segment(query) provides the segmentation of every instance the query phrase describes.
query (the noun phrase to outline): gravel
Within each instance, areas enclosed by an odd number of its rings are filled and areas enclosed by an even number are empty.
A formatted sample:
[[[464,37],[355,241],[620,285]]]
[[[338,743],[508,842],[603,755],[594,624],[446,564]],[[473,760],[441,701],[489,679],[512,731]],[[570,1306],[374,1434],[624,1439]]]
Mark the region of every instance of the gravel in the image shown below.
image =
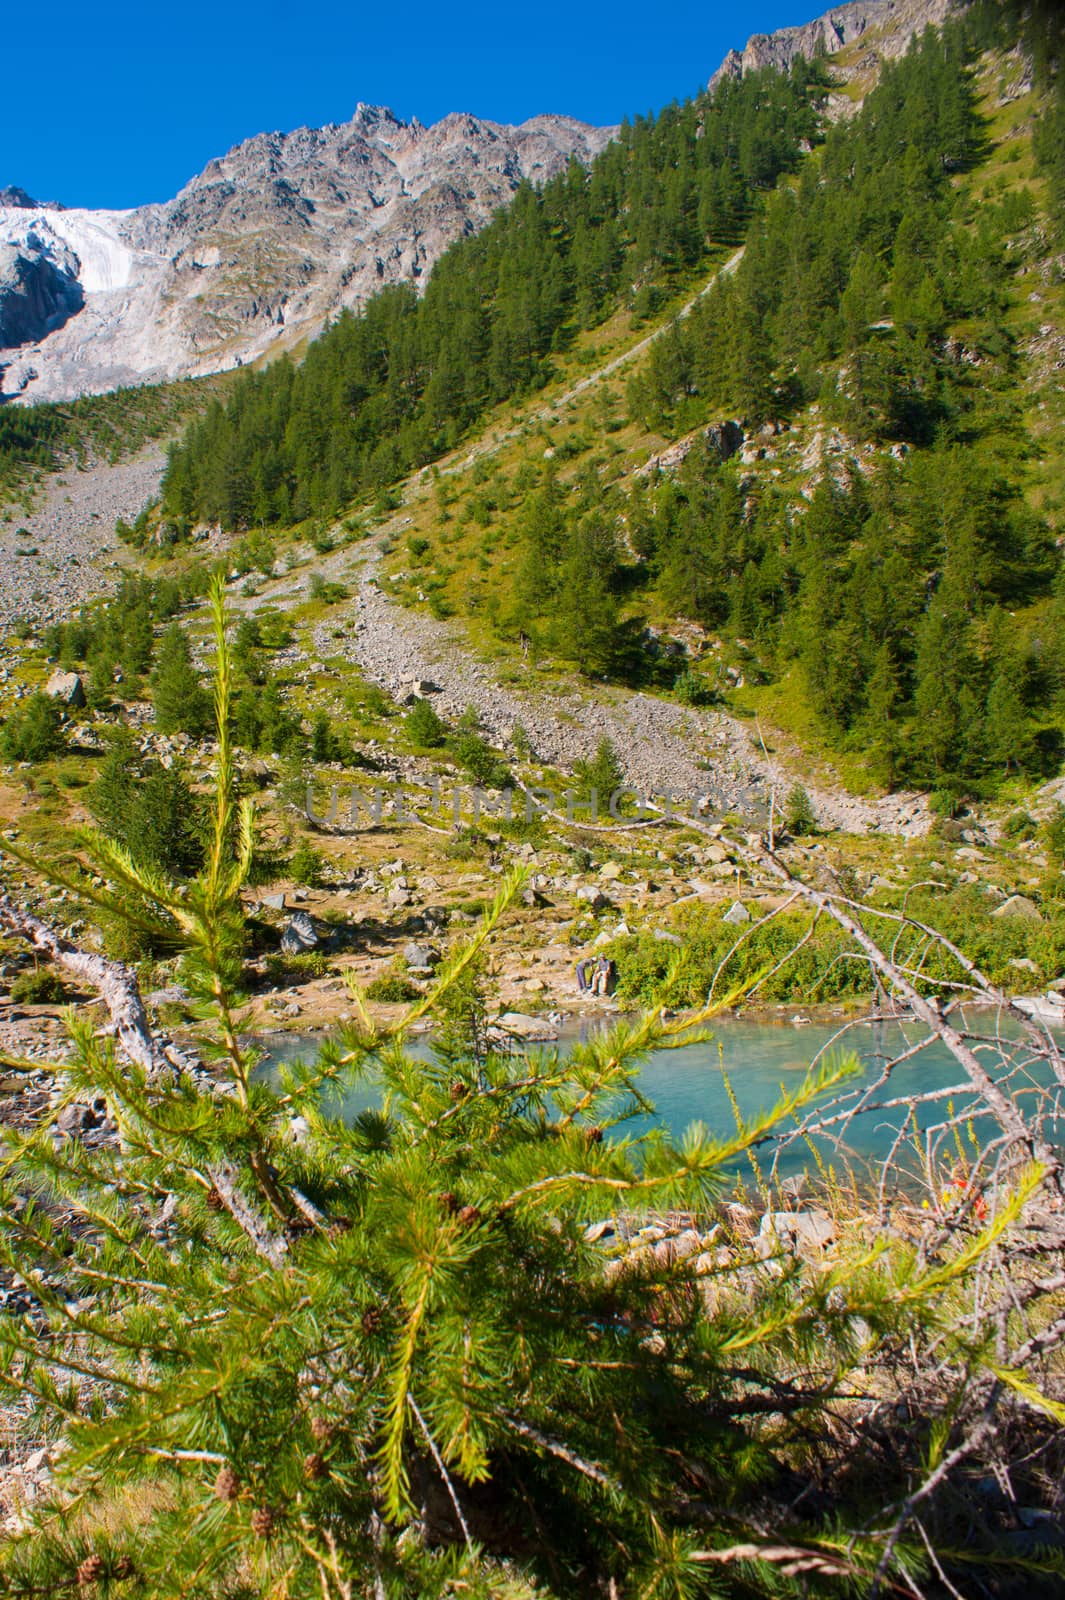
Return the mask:
[[[119,517],[131,522],[158,493],[166,455],[157,445],[135,458],[117,465],[96,465],[80,471],[71,466],[49,481],[33,511],[28,513],[9,507],[0,521],[0,561],[4,575],[0,587],[0,635],[18,619],[27,619],[37,626],[65,616],[86,600],[114,589],[118,574],[115,554],[121,549],[113,531]]]
[[[347,614],[351,633],[337,640],[338,611],[316,630],[314,643],[322,658],[339,653],[355,661],[367,677],[401,700],[415,679],[439,685],[432,702],[444,715],[455,716],[473,705],[487,734],[499,745],[509,745],[516,725],[523,727],[539,760],[564,771],[593,754],[604,736],[615,745],[628,782],[644,796],[704,797],[712,808],[738,812],[760,826],[767,819],[771,792],[781,801],[794,785],[795,775],[754,745],[745,725],[724,712],[695,710],[648,695],[619,689],[567,690],[551,695],[501,686],[486,665],[473,658],[456,627],[408,610],[388,598],[375,579],[376,555],[364,566],[357,595]],[[807,784],[819,823],[857,833],[882,832],[911,837],[926,833],[930,819],[923,796],[899,792],[871,802]]]

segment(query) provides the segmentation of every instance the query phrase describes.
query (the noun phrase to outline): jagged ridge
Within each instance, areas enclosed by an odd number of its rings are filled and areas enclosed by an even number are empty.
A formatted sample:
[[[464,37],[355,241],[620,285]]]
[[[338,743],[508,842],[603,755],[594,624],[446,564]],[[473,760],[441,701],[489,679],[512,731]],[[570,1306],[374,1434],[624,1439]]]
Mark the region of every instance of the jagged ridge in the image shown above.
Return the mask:
[[[566,117],[540,116],[514,128],[456,113],[429,128],[399,121],[388,109],[360,105],[350,123],[255,136],[212,162],[170,202],[125,212],[89,211],[38,205],[22,190],[0,190],[0,247],[7,246],[11,281],[7,297],[20,303],[5,320],[4,289],[0,290],[0,361],[0,396],[60,400],[134,383],[227,369],[313,333],[341,307],[359,305],[383,283],[422,278],[451,241],[482,226],[525,180],[538,182],[559,172],[573,156],[586,162],[612,138],[613,129],[595,129]],[[84,294],[84,309],[56,328],[57,307],[31,303],[24,280],[72,274]],[[32,273],[13,264],[31,262]]]

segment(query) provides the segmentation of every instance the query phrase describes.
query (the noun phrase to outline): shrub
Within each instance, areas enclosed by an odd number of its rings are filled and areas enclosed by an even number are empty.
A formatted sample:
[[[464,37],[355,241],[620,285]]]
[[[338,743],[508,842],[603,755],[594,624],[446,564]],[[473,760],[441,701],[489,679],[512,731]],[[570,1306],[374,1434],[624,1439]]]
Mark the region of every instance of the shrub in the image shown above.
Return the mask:
[[[624,785],[624,773],[617,749],[610,739],[605,736],[599,740],[594,757],[590,760],[579,760],[574,767],[574,774],[582,795],[588,798],[595,789],[599,806],[604,808],[613,794]]]
[[[674,681],[674,692],[678,700],[683,704],[695,707],[706,706],[713,703],[715,696],[713,690],[703,676],[687,668]]]
[[[404,731],[411,744],[420,749],[433,749],[443,745],[446,734],[446,727],[429,702],[421,697],[414,701],[404,720]]]
[[[817,820],[811,799],[803,787],[795,785],[789,794],[784,811],[784,824],[787,831],[794,837],[801,837],[814,833],[817,829]]]
[[[366,990],[367,997],[371,1000],[383,1003],[408,1003],[420,997],[420,991],[412,981],[402,974],[395,972],[388,972],[380,975],[371,981]]]
[[[152,679],[152,689],[157,727],[162,735],[180,731],[194,737],[201,737],[209,731],[213,723],[213,710],[210,698],[205,690],[195,669],[187,636],[179,624],[175,623],[168,628],[159,645],[156,666]]]
[[[1044,836],[1048,853],[1057,866],[1065,868],[1065,806],[1057,804],[1044,825]]]
[[[64,1004],[70,997],[70,992],[58,974],[49,969],[38,969],[20,974],[11,985],[10,995],[13,1002],[22,1004],[37,1005]]]
[[[315,572],[310,577],[308,588],[309,599],[329,605],[337,603],[347,598],[349,592],[345,586],[338,582],[326,579],[321,573]]]
[[[270,980],[277,986],[303,983],[324,978],[330,971],[329,957],[322,950],[317,949],[290,954],[275,951],[265,957],[266,972]]]
[[[315,715],[312,725],[311,742],[311,754],[315,761],[326,763],[337,763],[347,761],[351,754],[351,750],[337,733],[325,711],[319,711]]]
[[[12,713],[0,730],[0,750],[10,760],[37,763],[47,760],[63,749],[62,714],[54,700],[38,692]]]
[[[88,808],[108,838],[125,849],[140,867],[184,880],[199,870],[204,858],[202,806],[177,767],[164,768],[156,759],[140,755],[127,731],[113,740],[87,798]]]
[[[316,848],[306,838],[302,838],[297,846],[290,863],[290,874],[293,881],[309,887],[320,887],[327,858]]]
[[[478,784],[486,788],[497,789],[504,787],[509,776],[506,766],[481,735],[474,732],[465,732],[454,740],[454,753],[460,765]]]

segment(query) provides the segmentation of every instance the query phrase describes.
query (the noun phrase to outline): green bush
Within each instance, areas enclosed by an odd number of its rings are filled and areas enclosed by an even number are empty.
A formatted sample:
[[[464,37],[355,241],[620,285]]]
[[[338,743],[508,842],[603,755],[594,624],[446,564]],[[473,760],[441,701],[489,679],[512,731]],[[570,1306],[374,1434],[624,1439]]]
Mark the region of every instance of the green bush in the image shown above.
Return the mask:
[[[456,758],[461,766],[481,787],[492,789],[500,789],[506,785],[509,775],[506,765],[490,747],[481,735],[473,731],[460,734],[455,740],[453,747]]]
[[[63,749],[62,714],[54,700],[38,692],[12,713],[0,730],[0,752],[10,760],[37,763],[47,760]]]
[[[11,986],[10,995],[13,1002],[32,1005],[45,1005],[64,1004],[70,997],[70,992],[58,974],[48,969],[39,969],[23,973],[16,977]]]
[[[795,785],[788,796],[784,814],[784,824],[788,833],[795,837],[804,837],[817,831],[817,820],[813,805],[807,792],[803,787]]]
[[[605,736],[599,740],[594,757],[590,760],[579,760],[574,767],[574,774],[582,797],[590,797],[592,790],[596,791],[598,807],[605,810],[611,796],[624,785],[624,772],[617,749],[610,739]]]
[[[420,749],[433,749],[444,745],[447,729],[427,699],[417,698],[404,718],[404,731],[411,744]]]
[[[265,957],[265,965],[268,978],[276,987],[304,983],[325,978],[330,973],[330,963],[327,954],[319,949],[294,953],[272,952]]]
[[[88,795],[88,808],[106,836],[127,851],[138,866],[184,880],[200,869],[204,858],[203,807],[177,766],[165,769],[156,759],[139,754],[128,731],[114,738]]]
[[[702,675],[687,668],[674,681],[674,692],[678,700],[683,704],[695,707],[711,705],[715,698],[714,690]]]
[[[178,623],[173,623],[164,634],[158,648],[156,667],[151,681],[157,728],[161,734],[169,734],[180,731],[194,737],[202,737],[213,727],[213,706],[194,666],[187,635]]]
[[[380,975],[371,981],[366,990],[367,997],[371,1000],[383,1003],[408,1003],[420,997],[420,991],[410,979],[397,972],[388,972]]]
[[[319,887],[322,882],[326,859],[322,852],[315,848],[308,839],[302,838],[297,846],[290,863],[290,874],[293,881],[309,887]]]
[[[329,605],[337,603],[347,598],[349,592],[345,585],[338,582],[326,579],[321,573],[315,572],[310,577],[308,588],[309,599]]]

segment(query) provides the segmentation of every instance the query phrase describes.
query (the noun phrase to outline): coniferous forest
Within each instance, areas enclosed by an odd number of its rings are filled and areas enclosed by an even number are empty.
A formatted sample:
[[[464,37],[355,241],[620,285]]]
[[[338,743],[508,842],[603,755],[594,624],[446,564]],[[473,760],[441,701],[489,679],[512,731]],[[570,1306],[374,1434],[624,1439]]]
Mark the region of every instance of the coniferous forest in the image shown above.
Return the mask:
[[[832,56],[754,71],[624,126],[594,162],[530,185],[414,285],[385,288],[300,350],[257,368],[55,406],[0,408],[0,488],[182,429],[116,534],[69,553],[13,521],[8,551],[51,583],[0,636],[0,1600],[1056,1600],[1065,1590],[1065,310],[1065,44],[1053,4],[976,0],[894,50],[877,24]]]
[[[1024,464],[1031,450],[1023,412],[1024,361],[1010,328],[1011,280],[1039,231],[1030,193],[1018,187],[978,201],[967,176],[979,170],[987,142],[973,83],[979,52],[1020,29],[1000,6],[979,7],[888,65],[856,116],[832,127],[822,121],[826,68],[800,61],[789,76],[761,72],[629,126],[586,172],[577,166],[539,192],[527,186],[485,232],[451,247],[419,300],[409,288],[388,289],[320,337],[299,367],[285,361],[240,379],[229,401],[214,403],[171,454],[164,505],[177,527],[202,518],[235,527],[329,515],[451,448],[492,406],[542,385],[568,341],[624,303],[648,314],[698,265],[743,243],[743,259],[658,340],[626,393],[631,417],[670,438],[724,417],[740,418],[748,434],[816,408],[820,426],[880,452],[877,472],[846,471],[824,478],[811,498],[696,449],[678,474],[613,484],[594,474],[563,488],[549,474],[530,488],[520,516],[515,590],[496,619],[505,632],[533,632],[585,672],[630,679],[644,670],[631,649],[633,616],[647,610],[691,620],[752,650],[754,676],[798,680],[829,745],[862,748],[877,782],[962,791],[990,787],[1010,772],[1050,775],[1062,757],[1059,711],[1065,691],[1063,584],[1051,529],[1024,498]],[[1051,108],[1034,141],[1055,196],[1061,163]]]

